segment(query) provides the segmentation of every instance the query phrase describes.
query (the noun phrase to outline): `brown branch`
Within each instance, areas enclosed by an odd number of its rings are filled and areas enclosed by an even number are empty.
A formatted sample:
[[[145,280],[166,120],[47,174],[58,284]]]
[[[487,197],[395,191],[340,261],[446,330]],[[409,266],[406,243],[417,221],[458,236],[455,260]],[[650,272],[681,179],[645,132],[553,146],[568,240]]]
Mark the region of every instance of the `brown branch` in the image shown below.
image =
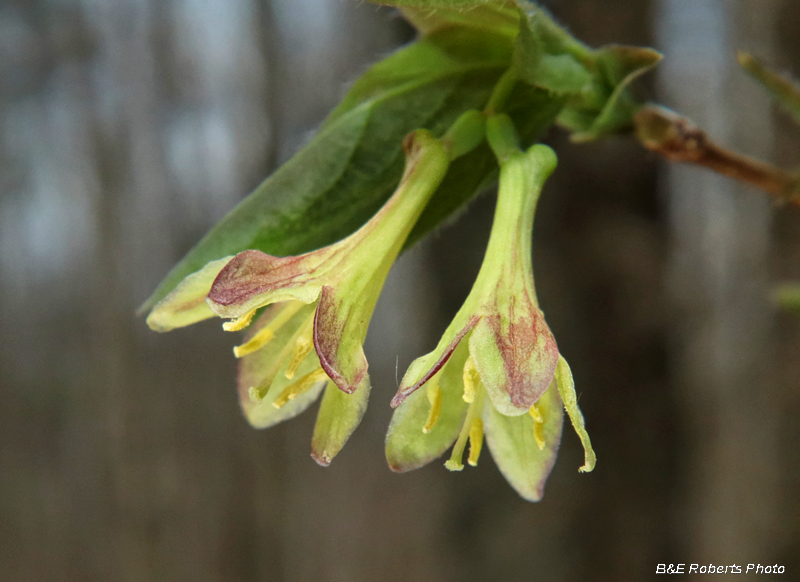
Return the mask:
[[[770,194],[777,203],[789,202],[800,207],[800,181],[797,176],[784,171],[770,164],[726,149],[713,142],[704,131],[697,127],[688,119],[668,109],[658,106],[645,106],[635,114],[635,125],[637,137],[644,147],[663,156],[672,162],[686,162],[702,166],[735,179],[752,185]]]

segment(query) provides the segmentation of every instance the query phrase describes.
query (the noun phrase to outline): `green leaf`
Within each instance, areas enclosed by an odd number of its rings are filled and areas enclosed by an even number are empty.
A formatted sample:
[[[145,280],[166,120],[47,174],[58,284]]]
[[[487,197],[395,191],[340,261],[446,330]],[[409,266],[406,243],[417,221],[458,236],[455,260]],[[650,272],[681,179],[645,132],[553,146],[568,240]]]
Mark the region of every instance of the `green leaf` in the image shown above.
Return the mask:
[[[566,40],[571,40],[565,32],[556,25],[542,9],[534,7],[528,13],[521,9],[519,31],[515,42],[514,65],[521,79],[530,84],[558,94],[581,94],[593,80],[592,74],[578,58],[586,61],[590,53],[588,48],[578,45],[573,45]]]
[[[530,84],[535,85],[536,76],[544,53],[543,41],[534,32],[529,21],[524,12],[520,10],[519,30],[515,40],[513,59],[513,64],[516,71],[520,78]]]
[[[512,487],[527,501],[539,501],[543,495],[545,482],[550,473],[555,462],[560,442],[563,425],[563,412],[561,400],[554,383],[535,404],[544,418],[543,433],[544,447],[541,451],[534,436],[534,421],[528,413],[518,416],[504,416],[495,409],[488,400],[484,406],[483,420],[487,444],[500,471]]]
[[[602,108],[592,120],[590,125],[572,136],[573,141],[588,141],[633,127],[633,116],[641,106],[626,89],[634,80],[654,67],[663,57],[655,50],[647,48],[612,45],[596,50],[596,57],[600,73],[606,85],[611,91]],[[568,115],[559,121],[569,119]]]
[[[442,455],[455,441],[460,431],[469,405],[462,400],[463,388],[462,372],[468,353],[468,342],[464,341],[455,350],[437,379],[428,382],[437,381],[441,394],[441,408],[438,420],[430,432],[426,434],[422,430],[426,423],[431,407],[427,385],[411,394],[394,412],[389,428],[386,441],[386,457],[390,468],[398,473],[415,469],[425,465]]]
[[[405,6],[429,9],[443,9],[454,8],[458,9],[471,8],[478,6],[489,4],[498,4],[498,0],[369,0],[378,4],[392,6]]]
[[[800,86],[789,75],[783,76],[778,74],[766,67],[748,53],[737,51],[737,59],[740,65],[774,97],[778,103],[800,123]]]
[[[513,41],[519,29],[519,13],[514,3],[490,2],[468,9],[439,8],[435,10],[408,5],[401,6],[401,11],[404,17],[423,35],[427,35],[443,29],[465,28],[486,31],[505,36],[509,41]]]
[[[525,0],[514,2],[484,5],[468,10],[403,8],[403,13],[423,34],[460,27],[476,30],[491,31],[514,42],[513,62],[522,79],[558,95],[570,97],[569,101],[560,113],[559,122],[573,132],[575,141],[585,141],[632,127],[632,117],[639,105],[626,90],[634,79],[654,66],[661,56],[651,49],[614,46],[593,50],[573,37],[551,17],[547,11],[536,4]]]
[[[532,34],[538,41],[544,53],[553,55],[564,54],[569,54],[587,67],[593,67],[593,51],[586,45],[576,39],[557,23],[547,10],[535,3],[524,0],[517,0],[516,3],[519,7],[519,14],[525,18],[521,22],[521,26],[529,28]]]
[[[294,255],[330,244],[352,232],[374,214],[394,190],[403,169],[402,140],[413,129],[426,128],[440,136],[465,110],[482,108],[498,78],[510,60],[511,46],[499,44],[497,39],[459,29],[439,33],[391,56],[368,73],[352,90],[312,142],[281,167],[214,227],[169,274],[143,308],[150,308],[172,291],[185,277],[203,268],[208,263],[250,248],[280,256]]]
[[[274,408],[273,403],[290,384],[320,366],[316,353],[312,350],[291,380],[284,377],[293,346],[290,341],[300,327],[314,313],[314,304],[303,307],[287,322],[277,330],[272,340],[259,350],[240,359],[237,385],[241,407],[249,423],[255,428],[266,428],[299,415],[316,400],[325,384],[321,382],[289,401],[282,408]],[[249,339],[272,320],[285,306],[281,304],[276,304],[267,309],[248,330],[244,340]],[[259,400],[251,397],[252,388],[264,385],[265,396]]]
[[[529,81],[532,84],[552,92],[562,94],[581,94],[593,80],[591,74],[571,55],[563,54],[561,55],[543,55],[536,71]]]
[[[343,447],[361,421],[366,410],[370,391],[369,376],[365,375],[360,385],[351,395],[342,391],[332,382],[328,382],[319,410],[312,441],[312,456],[320,465],[327,466]]]

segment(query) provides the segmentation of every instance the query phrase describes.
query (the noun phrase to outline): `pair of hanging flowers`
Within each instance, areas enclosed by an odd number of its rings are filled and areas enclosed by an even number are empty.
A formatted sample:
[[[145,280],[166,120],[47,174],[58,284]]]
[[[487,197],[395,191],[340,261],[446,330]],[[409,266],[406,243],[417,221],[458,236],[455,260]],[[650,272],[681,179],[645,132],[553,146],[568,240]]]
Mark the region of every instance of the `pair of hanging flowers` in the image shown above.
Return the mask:
[[[434,350],[411,363],[391,404],[396,408],[386,439],[386,456],[392,471],[408,471],[429,463],[453,447],[445,466],[454,472],[463,469],[463,455],[469,443],[468,464],[477,465],[484,438],[501,472],[525,500],[540,500],[560,443],[564,408],[584,445],[585,462],[580,471],[592,471],[596,460],[577,403],[572,376],[539,307],[535,292],[531,259],[532,222],[542,186],[557,164],[552,149],[538,144],[525,151],[519,148],[514,127],[506,115],[492,115],[471,111],[462,115],[441,140],[425,129],[410,133],[404,142],[405,171],[395,193],[365,225],[335,244],[298,256],[275,257],[253,249],[211,263],[180,285],[152,309],[147,323],[159,332],[195,322],[198,310],[209,308],[215,315],[229,320],[222,326],[228,331],[247,330],[243,343],[233,350],[240,363],[238,383],[241,405],[251,425],[264,428],[300,414],[323,393],[312,443],[312,455],[322,466],[330,463],[362,419],[370,392],[368,365],[362,348],[374,307],[389,271],[426,204],[443,179],[450,163],[487,139],[500,167],[499,190],[492,230],[483,263],[473,289]]]

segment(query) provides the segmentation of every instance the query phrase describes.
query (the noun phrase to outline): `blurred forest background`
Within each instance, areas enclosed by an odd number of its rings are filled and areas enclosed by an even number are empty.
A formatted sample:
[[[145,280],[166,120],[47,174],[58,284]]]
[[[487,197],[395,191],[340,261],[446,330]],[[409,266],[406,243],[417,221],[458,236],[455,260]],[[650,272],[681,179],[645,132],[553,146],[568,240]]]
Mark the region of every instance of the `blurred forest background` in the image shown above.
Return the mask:
[[[571,363],[599,461],[594,474],[578,475],[582,452],[572,430],[565,430],[561,453],[540,504],[520,500],[485,454],[478,468],[451,475],[438,463],[402,476],[387,470],[382,447],[398,372],[431,347],[471,287],[488,235],[494,196],[485,194],[461,219],[404,255],[390,275],[366,344],[375,389],[365,421],[330,469],[319,468],[308,455],[314,412],[264,432],[249,428],[237,407],[231,337],[215,321],[165,335],[150,332],[134,311],[174,263],[229,209],[302,144],[360,71],[414,35],[393,10],[350,0],[1,0],[0,5],[0,581],[60,581],[623,581],[652,579],[658,562],[783,564],[790,580],[800,569],[800,319],[774,309],[768,295],[774,281],[800,277],[800,211],[773,208],[765,195],[700,170],[668,166],[625,137],[574,146],[559,129],[546,136],[562,160],[544,195],[536,221],[534,257],[539,297],[562,351]],[[789,167],[800,163],[800,133],[735,64],[734,48],[747,49],[783,70],[800,74],[800,2],[793,0],[553,0],[546,3],[577,37],[593,45],[616,43],[652,45],[665,53],[665,62],[638,87],[641,93],[687,114],[723,143]]]

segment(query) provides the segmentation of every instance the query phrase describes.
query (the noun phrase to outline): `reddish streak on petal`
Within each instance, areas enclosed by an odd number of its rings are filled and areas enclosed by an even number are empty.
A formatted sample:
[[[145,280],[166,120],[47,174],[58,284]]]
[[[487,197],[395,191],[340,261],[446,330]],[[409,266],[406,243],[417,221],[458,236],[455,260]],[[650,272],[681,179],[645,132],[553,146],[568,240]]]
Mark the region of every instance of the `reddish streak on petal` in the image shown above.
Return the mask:
[[[217,276],[208,295],[209,299],[217,305],[226,306],[243,304],[256,295],[301,285],[315,278],[313,271],[326,272],[332,263],[347,256],[341,247],[325,247],[325,248],[292,257],[276,257],[254,250],[244,251],[235,256]]]
[[[339,373],[338,352],[344,328],[344,321],[339,319],[338,309],[339,305],[334,296],[332,286],[323,286],[315,315],[313,336],[315,348],[323,370],[344,393],[352,394],[357,389],[367,371],[366,365],[359,368],[353,378],[349,380]]]
[[[275,257],[256,250],[247,250],[238,254],[224,267],[215,280],[208,295],[211,301],[222,306],[242,304],[256,295],[294,286],[296,278],[309,273],[306,262],[311,254],[287,257]]]
[[[404,389],[401,387],[391,402],[391,407],[396,408],[411,394],[433,377],[444,365],[450,357],[462,339],[480,320],[480,316],[474,314],[468,321],[467,325],[456,335],[443,354],[423,377],[413,385]]]
[[[536,402],[549,386],[552,380],[558,360],[558,349],[555,340],[540,311],[526,298],[520,314],[516,314],[517,302],[512,297],[509,312],[509,319],[507,328],[504,332],[500,314],[495,314],[486,318],[494,334],[496,343],[502,357],[508,381],[506,389],[513,404],[521,409],[528,408]],[[531,360],[538,362],[536,372],[531,372]],[[539,345],[544,338],[544,346]]]

